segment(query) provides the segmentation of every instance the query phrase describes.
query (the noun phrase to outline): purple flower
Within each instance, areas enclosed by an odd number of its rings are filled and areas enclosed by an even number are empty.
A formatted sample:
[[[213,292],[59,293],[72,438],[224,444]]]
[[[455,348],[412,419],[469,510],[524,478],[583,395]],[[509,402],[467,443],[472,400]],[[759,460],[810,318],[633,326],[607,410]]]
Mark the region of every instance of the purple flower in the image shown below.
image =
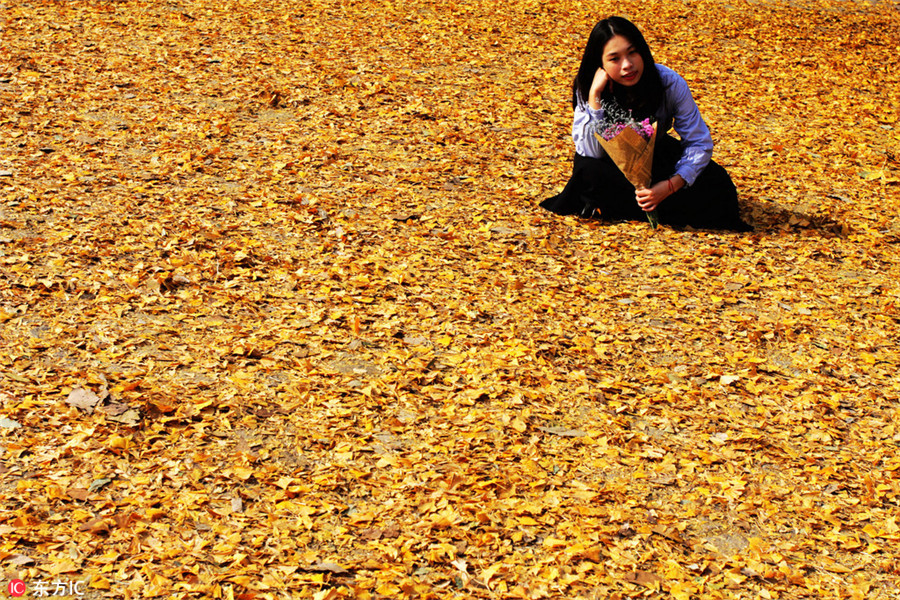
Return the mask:
[[[609,141],[613,139],[623,131],[627,127],[631,127],[647,141],[653,136],[653,128],[650,117],[638,122],[632,116],[631,111],[623,109],[614,101],[602,101],[603,115],[601,119],[595,126],[595,130],[604,140]]]

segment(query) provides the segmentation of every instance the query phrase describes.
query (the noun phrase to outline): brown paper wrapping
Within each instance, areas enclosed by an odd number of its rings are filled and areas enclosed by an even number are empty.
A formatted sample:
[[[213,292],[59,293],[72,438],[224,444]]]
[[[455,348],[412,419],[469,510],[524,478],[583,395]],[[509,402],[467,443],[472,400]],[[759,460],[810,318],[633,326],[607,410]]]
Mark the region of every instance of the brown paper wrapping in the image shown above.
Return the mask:
[[[656,124],[653,124],[653,133],[649,140],[645,140],[639,133],[630,126],[626,127],[614,138],[610,140],[604,140],[598,133],[594,134],[604,150],[629,181],[638,189],[650,186],[653,156],[657,131]]]

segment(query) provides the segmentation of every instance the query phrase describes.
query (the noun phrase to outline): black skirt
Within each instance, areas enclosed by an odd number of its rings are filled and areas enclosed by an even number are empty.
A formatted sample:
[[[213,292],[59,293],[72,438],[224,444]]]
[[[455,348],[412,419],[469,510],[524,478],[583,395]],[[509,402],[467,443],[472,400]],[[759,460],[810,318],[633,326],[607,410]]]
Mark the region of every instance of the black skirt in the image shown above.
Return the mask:
[[[587,217],[597,216],[605,220],[647,220],[646,214],[635,201],[635,189],[609,157],[592,158],[575,154],[571,178],[561,193],[540,203],[543,208],[562,215],[576,214]],[[712,160],[691,186],[685,187],[658,204],[657,212],[660,223],[672,226],[745,231],[752,229],[740,217],[736,188],[726,170]],[[670,177],[682,152],[681,142],[668,135],[661,135],[656,139],[651,179],[654,183]]]

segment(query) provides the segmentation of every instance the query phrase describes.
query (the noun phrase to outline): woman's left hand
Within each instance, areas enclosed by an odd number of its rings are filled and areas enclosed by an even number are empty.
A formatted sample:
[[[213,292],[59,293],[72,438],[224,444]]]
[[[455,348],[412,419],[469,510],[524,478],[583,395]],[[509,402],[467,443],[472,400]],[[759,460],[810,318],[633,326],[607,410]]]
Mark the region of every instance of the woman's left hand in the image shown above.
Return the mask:
[[[636,191],[636,199],[638,204],[643,210],[647,212],[655,210],[662,201],[670,195],[669,186],[666,180],[664,180],[655,184],[649,188],[642,188]]]

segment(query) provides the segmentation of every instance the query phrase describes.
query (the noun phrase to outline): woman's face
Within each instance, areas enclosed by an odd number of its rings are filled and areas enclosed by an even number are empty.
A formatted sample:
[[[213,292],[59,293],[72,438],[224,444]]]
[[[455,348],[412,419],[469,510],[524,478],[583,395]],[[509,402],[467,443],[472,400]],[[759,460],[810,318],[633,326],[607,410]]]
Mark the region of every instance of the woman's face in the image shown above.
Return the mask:
[[[626,86],[633,86],[639,82],[644,69],[643,58],[636,48],[628,39],[621,35],[616,35],[607,42],[604,48],[602,57],[604,70],[615,83]]]

